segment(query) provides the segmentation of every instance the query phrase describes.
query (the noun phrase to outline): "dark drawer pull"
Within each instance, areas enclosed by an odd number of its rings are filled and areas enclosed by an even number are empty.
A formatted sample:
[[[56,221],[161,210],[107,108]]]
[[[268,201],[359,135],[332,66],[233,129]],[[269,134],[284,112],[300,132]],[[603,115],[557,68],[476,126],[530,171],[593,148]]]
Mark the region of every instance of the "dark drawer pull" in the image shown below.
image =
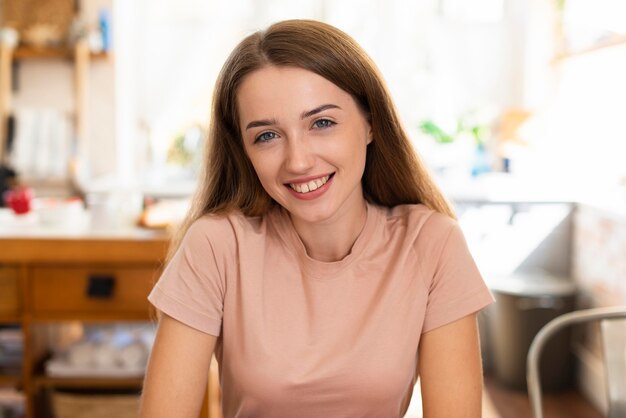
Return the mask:
[[[110,275],[90,275],[88,278],[88,282],[86,292],[87,298],[100,299],[108,299],[112,298],[114,290],[115,284],[115,277]]]

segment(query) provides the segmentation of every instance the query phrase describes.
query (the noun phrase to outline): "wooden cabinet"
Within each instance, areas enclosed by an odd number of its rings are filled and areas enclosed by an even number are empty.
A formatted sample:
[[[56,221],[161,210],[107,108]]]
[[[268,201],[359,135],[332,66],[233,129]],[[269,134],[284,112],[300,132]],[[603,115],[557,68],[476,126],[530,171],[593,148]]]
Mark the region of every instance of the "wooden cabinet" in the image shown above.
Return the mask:
[[[36,266],[31,269],[31,289],[30,293],[32,312],[35,317],[72,317],[78,313],[85,316],[97,315],[102,312],[141,317],[148,311],[149,307],[146,297],[155,281],[155,268],[142,266],[127,266],[123,267],[100,265],[77,266]]]
[[[41,331],[49,326],[68,321],[97,322],[140,321],[155,321],[156,315],[146,299],[161,271],[168,243],[164,235],[146,236],[143,234],[124,238],[74,238],[70,239],[20,238],[0,238],[0,325],[18,325],[24,337],[24,356],[20,372],[0,372],[0,385],[16,386],[23,390],[27,398],[26,418],[50,417],[46,395],[48,391],[58,389],[128,389],[140,392],[142,378],[63,378],[46,376],[43,372],[43,363],[49,354],[48,341]],[[221,418],[219,381],[216,362],[213,357],[208,390],[200,417]]]
[[[19,286],[18,269],[13,267],[0,267],[0,318],[17,318],[20,312],[21,306],[21,297]]]
[[[21,371],[14,374],[0,372],[0,384],[13,385],[22,388],[27,397],[27,418],[47,416],[45,397],[46,391],[60,388],[131,389],[139,390],[143,381],[139,378],[120,379],[102,378],[52,378],[43,374],[43,363],[49,353],[45,337],[41,331],[47,327],[67,321],[97,322],[122,321],[149,321],[155,318],[146,298],[151,288],[158,278],[167,247],[167,239],[162,236],[103,239],[26,239],[0,238],[0,324],[12,324],[20,327],[24,337],[24,356]]]

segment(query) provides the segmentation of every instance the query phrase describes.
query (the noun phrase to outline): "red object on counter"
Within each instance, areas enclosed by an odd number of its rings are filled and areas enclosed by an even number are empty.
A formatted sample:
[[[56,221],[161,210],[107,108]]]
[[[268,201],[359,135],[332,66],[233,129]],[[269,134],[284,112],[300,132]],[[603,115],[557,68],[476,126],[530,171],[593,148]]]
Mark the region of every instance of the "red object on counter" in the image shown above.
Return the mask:
[[[3,197],[6,204],[9,207],[18,215],[28,213],[31,209],[31,204],[33,197],[33,192],[31,188],[21,186],[5,192]]]

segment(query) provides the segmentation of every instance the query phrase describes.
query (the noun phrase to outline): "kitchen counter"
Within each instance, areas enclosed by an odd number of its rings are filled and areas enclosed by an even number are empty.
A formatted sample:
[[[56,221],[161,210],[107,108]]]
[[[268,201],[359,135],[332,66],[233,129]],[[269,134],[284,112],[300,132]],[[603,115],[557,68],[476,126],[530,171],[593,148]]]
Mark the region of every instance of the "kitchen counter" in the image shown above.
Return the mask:
[[[579,191],[572,185],[566,187],[562,184],[558,184],[542,178],[521,178],[511,174],[493,172],[474,177],[440,177],[435,179],[436,183],[440,186],[446,196],[456,204],[470,205],[475,204],[504,204],[527,203],[535,204],[550,203],[571,203],[576,201]]]
[[[0,382],[9,386],[21,387],[26,399],[26,418],[44,416],[41,402],[36,401],[56,389],[120,389],[141,390],[142,377],[103,378],[95,375],[77,378],[48,376],[42,366],[56,346],[50,326],[69,322],[108,323],[147,321],[154,319],[147,297],[162,269],[169,239],[165,233],[129,227],[100,230],[91,228],[88,216],[73,219],[65,227],[42,225],[34,212],[25,216],[17,216],[6,210],[0,210],[0,325],[10,325],[20,330],[24,343],[22,364],[17,373],[0,370]]]
[[[115,228],[92,228],[90,221],[89,214],[85,213],[64,225],[43,225],[34,212],[24,215],[16,215],[8,209],[0,209],[0,263],[82,262],[153,263],[157,260],[162,261],[167,250],[169,236],[164,232],[129,226],[119,226]]]
[[[622,225],[626,225],[626,189],[623,188],[622,190],[618,190],[609,197],[605,196],[598,196],[596,199],[591,197],[583,199],[577,203],[578,206],[597,213],[597,214]]]
[[[90,214],[86,211],[65,222],[56,224],[44,224],[39,218],[37,213],[33,212],[23,215],[16,215],[9,209],[0,207],[0,239],[26,239],[30,238],[37,239],[94,239],[105,240],[110,239],[161,240],[167,239],[167,234],[161,230],[152,230],[129,225],[119,225],[107,227],[100,227],[92,225]]]
[[[455,204],[461,206],[500,204],[512,205],[519,204],[544,204],[567,203],[592,209],[621,222],[626,222],[626,186],[612,187],[605,185],[598,187],[585,189],[573,181],[569,182],[560,182],[540,177],[534,178],[520,178],[510,174],[502,173],[488,173],[477,177],[453,178],[436,178],[437,183],[442,189],[447,197]]]

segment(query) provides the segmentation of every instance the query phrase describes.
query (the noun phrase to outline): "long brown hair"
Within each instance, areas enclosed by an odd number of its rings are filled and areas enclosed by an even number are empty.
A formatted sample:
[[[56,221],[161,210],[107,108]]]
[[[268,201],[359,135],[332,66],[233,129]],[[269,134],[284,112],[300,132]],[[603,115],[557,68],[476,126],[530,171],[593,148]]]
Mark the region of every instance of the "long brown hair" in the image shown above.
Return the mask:
[[[370,202],[389,207],[404,204],[422,203],[433,210],[455,217],[452,208],[433,181],[427,169],[414,150],[402,126],[393,103],[377,67],[359,45],[349,36],[335,27],[321,22],[308,20],[288,20],[273,24],[267,29],[248,36],[236,46],[222,68],[215,86],[207,145],[205,150],[204,171],[187,217],[173,241],[170,255],[176,250],[183,235],[193,222],[207,213],[223,213],[236,209],[249,216],[259,216],[267,212],[275,203],[262,187],[245,152],[240,133],[236,99],[239,85],[248,74],[266,65],[293,66],[311,71],[327,79],[351,95],[367,116],[371,125],[373,141],[368,145],[365,169],[362,182],[365,197]]]

